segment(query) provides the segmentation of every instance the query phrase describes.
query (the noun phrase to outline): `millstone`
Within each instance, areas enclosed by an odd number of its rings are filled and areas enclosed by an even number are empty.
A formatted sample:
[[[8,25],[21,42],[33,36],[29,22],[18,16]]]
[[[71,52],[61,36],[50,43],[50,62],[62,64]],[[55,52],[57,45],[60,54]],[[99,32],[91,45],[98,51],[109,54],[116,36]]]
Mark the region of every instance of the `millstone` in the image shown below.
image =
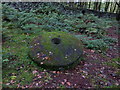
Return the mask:
[[[73,63],[78,60],[78,59],[82,57],[82,53],[83,53],[82,49],[83,49],[81,41],[80,41],[75,37],[70,34],[63,32],[45,32],[43,33],[37,37],[33,39],[33,40],[30,45],[30,50],[29,55],[32,59],[34,61],[39,65],[56,66],[67,66]]]

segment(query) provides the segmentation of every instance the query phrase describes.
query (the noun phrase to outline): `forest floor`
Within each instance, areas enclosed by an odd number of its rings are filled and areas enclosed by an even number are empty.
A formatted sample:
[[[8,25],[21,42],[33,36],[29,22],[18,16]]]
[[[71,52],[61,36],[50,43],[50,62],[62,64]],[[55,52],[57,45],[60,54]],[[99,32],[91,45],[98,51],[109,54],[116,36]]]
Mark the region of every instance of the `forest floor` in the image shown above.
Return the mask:
[[[112,22],[111,18],[110,20],[103,18],[99,18],[93,15],[84,15],[76,16],[72,15],[72,16],[60,14],[55,12],[56,13],[50,13],[49,15],[41,13],[37,14],[33,12],[29,13],[20,12],[13,13],[14,11],[9,10],[9,6],[8,8],[8,12],[6,8],[5,9],[6,11],[2,26],[3,26],[2,50],[3,54],[2,67],[2,71],[3,87],[6,88],[6,87],[13,88],[77,88],[81,89],[98,88],[120,88],[120,59],[118,49],[119,49],[118,38],[118,29],[117,25],[114,25],[117,23]],[[64,32],[68,31],[67,32],[75,36],[78,35],[83,35],[82,39],[86,38],[86,41],[98,40],[102,39],[102,41],[97,44],[95,44],[101,48],[94,49],[95,46],[90,49],[89,50],[86,46],[88,45],[84,45],[83,53],[84,59],[85,60],[80,61],[74,68],[70,68],[66,70],[61,71],[49,70],[38,66],[28,57],[29,43],[35,36],[41,34],[42,30],[45,30],[46,32],[55,31],[57,30],[60,31],[64,30]],[[115,39],[118,41],[108,45],[110,47],[104,52],[102,48],[100,47],[104,48],[104,45],[98,45],[106,38],[108,39],[109,36],[111,38],[107,41]],[[104,37],[104,33],[102,34],[103,38],[99,38],[95,37],[90,38],[86,35],[91,35],[91,32],[99,36],[102,32],[107,32],[106,33]],[[85,28],[86,32],[88,30],[87,34],[81,32],[79,31]],[[19,16],[19,20],[14,19],[13,17],[17,15],[16,14]],[[49,11],[49,7],[43,12],[45,12]],[[104,23],[104,22],[108,21],[104,26]],[[107,27],[109,27],[105,30],[103,30]],[[15,15],[12,17],[11,15]],[[91,46],[91,43],[87,43],[90,44]],[[5,18],[8,17],[7,19]],[[10,12],[10,16],[9,15]]]
[[[31,84],[23,86],[22,86],[18,84],[18,87],[26,88],[30,87],[29,88],[37,87],[36,88],[40,87],[45,88],[82,88],[97,88],[102,87],[100,88],[107,87],[105,88],[116,87],[114,88],[119,87],[120,83],[120,78],[118,72],[119,74],[120,70],[116,64],[116,63],[120,64],[118,58],[119,58],[118,51],[118,43],[113,45],[113,48],[107,50],[107,52],[103,54],[103,53],[96,52],[95,50],[86,49],[82,50],[84,51],[85,60],[80,62],[76,67],[68,70],[62,71],[53,71],[45,70],[41,72],[36,68],[33,72],[33,73],[35,76]],[[115,32],[116,28],[115,27],[111,27],[107,29],[108,31],[108,35],[109,37],[118,38],[117,32],[116,34]],[[42,80],[42,77],[47,78],[49,78],[49,80]],[[46,73],[47,71],[47,75]]]

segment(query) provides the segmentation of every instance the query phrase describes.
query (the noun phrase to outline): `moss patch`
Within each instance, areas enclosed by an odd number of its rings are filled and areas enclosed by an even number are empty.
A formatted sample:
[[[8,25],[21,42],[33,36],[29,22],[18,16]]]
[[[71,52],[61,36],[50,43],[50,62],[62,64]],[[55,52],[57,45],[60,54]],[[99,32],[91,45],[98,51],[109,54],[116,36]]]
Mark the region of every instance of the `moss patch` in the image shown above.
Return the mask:
[[[30,46],[30,50],[29,54],[32,59],[40,65],[45,64],[43,65],[52,66],[65,66],[73,63],[80,58],[82,58],[82,51],[83,47],[81,42],[76,38],[70,34],[68,34],[64,32],[46,32],[44,33],[43,33],[39,36],[33,39],[33,41],[32,41]]]

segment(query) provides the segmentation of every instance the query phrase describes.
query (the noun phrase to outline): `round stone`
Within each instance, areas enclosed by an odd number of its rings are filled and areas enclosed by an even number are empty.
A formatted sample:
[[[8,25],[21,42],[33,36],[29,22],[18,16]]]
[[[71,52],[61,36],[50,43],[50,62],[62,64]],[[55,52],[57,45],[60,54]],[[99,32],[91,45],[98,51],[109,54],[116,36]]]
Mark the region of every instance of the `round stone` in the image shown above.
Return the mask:
[[[74,63],[75,62],[79,60],[81,59],[79,58],[82,58],[83,51],[83,47],[81,41],[77,39],[77,38],[70,34],[63,32],[43,32],[42,34],[33,39],[33,40],[30,44],[30,48],[29,55],[32,59],[34,61],[39,65],[42,66],[40,65],[53,66],[67,66]]]

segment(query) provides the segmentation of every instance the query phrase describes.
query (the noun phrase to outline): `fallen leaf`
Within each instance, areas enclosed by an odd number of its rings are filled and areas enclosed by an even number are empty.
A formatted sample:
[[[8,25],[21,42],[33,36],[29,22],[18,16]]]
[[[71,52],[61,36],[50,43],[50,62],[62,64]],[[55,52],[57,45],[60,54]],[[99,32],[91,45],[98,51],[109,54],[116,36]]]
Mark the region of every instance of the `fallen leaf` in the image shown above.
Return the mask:
[[[66,84],[70,86],[72,84],[70,82],[66,82],[68,83]]]
[[[91,50],[92,53],[96,52],[94,51],[96,50]]]
[[[36,83],[36,86],[38,86],[38,83]]]
[[[62,82],[60,82],[64,85],[66,83]]]
[[[68,81],[66,80],[68,79],[64,79],[64,82]]]
[[[56,73],[56,71],[53,71],[53,73]]]
[[[36,74],[38,72],[35,70],[31,73]]]
[[[6,83],[6,85],[10,85],[10,83]]]
[[[61,72],[57,71],[57,75],[58,74]]]

